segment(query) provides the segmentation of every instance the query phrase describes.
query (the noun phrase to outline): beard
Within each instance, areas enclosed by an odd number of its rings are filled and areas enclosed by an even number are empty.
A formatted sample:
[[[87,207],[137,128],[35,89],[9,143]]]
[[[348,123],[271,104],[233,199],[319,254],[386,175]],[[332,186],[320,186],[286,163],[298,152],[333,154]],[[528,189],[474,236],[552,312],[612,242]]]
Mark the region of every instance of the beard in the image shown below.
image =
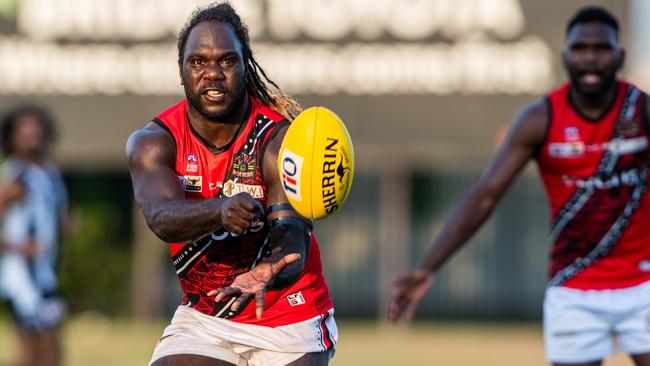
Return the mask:
[[[578,93],[589,99],[599,99],[615,84],[616,78],[616,69],[609,72],[597,72],[602,81],[598,87],[588,87],[583,84],[580,79],[584,73],[573,70],[568,70],[571,84]]]
[[[226,123],[239,123],[239,121],[235,121],[234,118],[239,111],[241,107],[245,102],[246,88],[245,80],[243,79],[236,83],[234,90],[230,91],[223,91],[231,102],[227,103],[221,110],[212,112],[206,109],[202,103],[201,98],[201,93],[191,89],[189,81],[184,78],[183,85],[186,97],[190,105],[204,117],[211,121]]]

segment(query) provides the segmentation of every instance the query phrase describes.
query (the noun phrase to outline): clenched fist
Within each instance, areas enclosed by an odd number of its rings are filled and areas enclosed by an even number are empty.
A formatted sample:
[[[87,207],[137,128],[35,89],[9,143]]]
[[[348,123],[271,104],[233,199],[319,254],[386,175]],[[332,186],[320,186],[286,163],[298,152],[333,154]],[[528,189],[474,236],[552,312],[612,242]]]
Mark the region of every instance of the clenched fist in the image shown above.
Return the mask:
[[[243,235],[252,224],[264,218],[264,208],[260,201],[254,198],[249,193],[240,193],[230,197],[224,198],[219,210],[221,226],[230,232],[237,235]]]

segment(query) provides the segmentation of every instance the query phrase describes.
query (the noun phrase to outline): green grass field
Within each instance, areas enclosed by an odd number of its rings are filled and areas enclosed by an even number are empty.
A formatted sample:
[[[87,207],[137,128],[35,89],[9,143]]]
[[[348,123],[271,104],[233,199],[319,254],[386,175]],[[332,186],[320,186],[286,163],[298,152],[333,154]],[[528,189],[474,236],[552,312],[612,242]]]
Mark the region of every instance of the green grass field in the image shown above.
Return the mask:
[[[397,365],[482,366],[544,366],[541,330],[537,325],[522,324],[430,323],[419,323],[410,327],[349,321],[339,321],[340,340],[336,355],[331,365],[342,366],[374,365],[379,366]],[[66,366],[125,366],[146,365],[154,345],[166,323],[145,323],[134,321],[112,321],[100,316],[87,315],[70,320],[65,326]],[[0,366],[7,365],[15,353],[15,341],[11,324],[3,321],[0,325]],[[620,354],[606,362],[605,366],[623,366],[632,364],[627,358]]]

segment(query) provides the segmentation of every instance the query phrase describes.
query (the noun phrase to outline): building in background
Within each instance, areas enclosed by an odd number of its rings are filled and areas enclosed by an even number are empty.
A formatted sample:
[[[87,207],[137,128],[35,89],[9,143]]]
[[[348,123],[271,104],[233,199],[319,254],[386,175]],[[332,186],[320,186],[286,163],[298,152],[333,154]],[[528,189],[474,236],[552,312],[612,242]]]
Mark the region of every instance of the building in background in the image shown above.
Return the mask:
[[[351,197],[341,213],[317,223],[327,277],[339,316],[376,316],[382,311],[391,279],[416,260],[429,243],[451,205],[481,171],[517,110],[564,79],[559,55],[563,44],[566,18],[589,1],[573,0],[552,3],[530,0],[413,0],[405,2],[394,0],[231,0],[248,21],[259,60],[271,77],[306,106],[324,105],[336,111],[347,124],[356,148],[358,168]],[[176,281],[165,259],[165,246],[151,237],[139,216],[132,210],[124,154],[125,139],[161,109],[182,97],[176,62],[175,36],[191,10],[207,1],[167,0],[105,0],[97,3],[83,0],[0,0],[0,110],[26,99],[47,105],[62,120],[59,159],[69,179],[76,180],[78,189],[117,204],[111,208],[127,219],[128,246],[137,262],[116,272],[133,277],[134,313],[152,317],[177,303]],[[438,278],[438,285],[420,310],[424,316],[455,316],[536,318],[541,314],[541,290],[545,285],[548,216],[541,189],[530,168],[499,208],[494,218]],[[649,87],[650,77],[641,65],[650,61],[647,18],[650,10],[645,0],[593,1],[608,7],[622,20],[624,44],[632,48],[630,75]],[[88,185],[111,181],[110,191],[90,190]]]

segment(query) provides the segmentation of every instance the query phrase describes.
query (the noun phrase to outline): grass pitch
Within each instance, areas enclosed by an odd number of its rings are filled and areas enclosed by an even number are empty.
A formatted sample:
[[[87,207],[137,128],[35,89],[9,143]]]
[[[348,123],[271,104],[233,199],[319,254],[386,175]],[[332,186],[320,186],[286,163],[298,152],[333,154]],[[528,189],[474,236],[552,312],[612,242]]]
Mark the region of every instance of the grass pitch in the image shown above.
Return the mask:
[[[331,366],[359,366],[366,365],[385,366],[392,365],[432,366],[519,366],[524,364],[528,366],[547,365],[544,361],[541,328],[537,325],[523,324],[427,322],[414,324],[410,327],[342,320],[339,324],[340,337],[336,355]],[[142,366],[147,364],[155,343],[167,323],[162,322],[148,323],[129,320],[111,320],[96,314],[88,314],[69,320],[64,327],[66,354],[65,366]],[[7,366],[16,354],[16,345],[11,324],[3,320],[0,324],[0,366]],[[631,366],[632,362],[620,354],[604,362],[604,366]]]

